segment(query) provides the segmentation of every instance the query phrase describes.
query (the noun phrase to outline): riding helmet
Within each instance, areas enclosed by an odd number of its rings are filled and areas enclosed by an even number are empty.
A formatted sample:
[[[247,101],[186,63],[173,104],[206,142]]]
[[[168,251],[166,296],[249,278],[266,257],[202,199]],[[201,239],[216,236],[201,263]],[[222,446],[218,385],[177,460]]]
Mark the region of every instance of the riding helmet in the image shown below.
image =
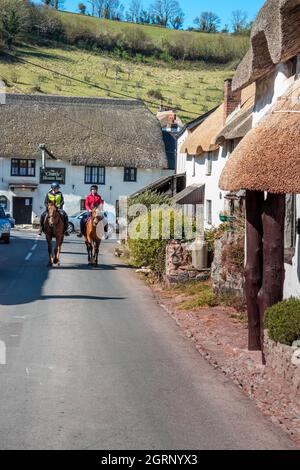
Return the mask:
[[[51,188],[54,189],[60,189],[60,187],[59,183],[55,182],[54,181],[51,185]]]

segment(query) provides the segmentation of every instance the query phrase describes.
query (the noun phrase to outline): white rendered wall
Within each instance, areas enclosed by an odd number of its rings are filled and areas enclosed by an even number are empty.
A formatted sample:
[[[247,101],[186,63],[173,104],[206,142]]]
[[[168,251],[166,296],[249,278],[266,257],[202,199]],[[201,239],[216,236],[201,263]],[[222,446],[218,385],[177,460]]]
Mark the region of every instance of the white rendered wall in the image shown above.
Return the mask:
[[[204,218],[205,225],[205,229],[208,229],[219,226],[221,222],[219,216],[220,212],[224,210],[224,197],[226,193],[218,188],[218,184],[221,173],[226,163],[228,156],[226,145],[213,152],[205,153],[199,157],[188,156],[186,160],[186,168],[187,186],[194,184],[205,184]],[[212,223],[210,224],[207,219],[207,200],[212,200]],[[211,175],[207,175],[207,161],[209,154],[212,158],[212,168]]]
[[[26,177],[10,176],[11,170],[11,159],[0,158],[0,195],[5,195],[8,199],[8,205],[7,212],[12,213],[12,202],[14,196],[33,198],[33,216],[32,221],[39,217],[44,208],[44,200],[46,192],[50,189],[50,184],[39,184],[40,161],[36,160],[36,177]],[[174,170],[150,169],[137,169],[137,182],[123,182],[124,172],[124,167],[106,167],[105,174],[105,185],[99,185],[99,192],[104,200],[105,204],[105,209],[114,213],[116,200],[121,196],[128,196],[147,185],[163,176],[174,174]],[[80,200],[85,198],[89,192],[90,184],[84,184],[84,176],[85,170],[84,166],[72,166],[66,162],[56,161],[47,161],[47,167],[66,168],[66,184],[61,186],[65,199],[65,211],[70,215],[80,210]],[[14,183],[38,184],[38,188],[35,191],[18,189],[11,191],[8,184],[13,182]]]
[[[177,154],[176,169],[176,173],[179,174],[185,173],[187,154],[181,152],[181,148],[184,143],[190,134],[189,130],[185,130],[183,134],[177,139]]]

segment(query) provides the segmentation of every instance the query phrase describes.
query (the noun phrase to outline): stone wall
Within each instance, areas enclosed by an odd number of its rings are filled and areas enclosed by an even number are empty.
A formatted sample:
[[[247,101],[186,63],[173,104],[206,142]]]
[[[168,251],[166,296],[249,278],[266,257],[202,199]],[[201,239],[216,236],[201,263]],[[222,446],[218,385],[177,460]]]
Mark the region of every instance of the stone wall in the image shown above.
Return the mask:
[[[214,259],[212,265],[211,275],[213,283],[214,290],[219,293],[228,293],[241,296],[244,296],[244,273],[243,264],[244,242],[244,234],[237,232],[228,231],[220,238],[215,240],[214,251]],[[239,259],[235,260],[241,255],[241,264]]]
[[[166,277],[165,279],[168,284],[184,283],[193,280],[197,280],[201,281],[209,278],[210,274],[209,270],[198,270],[192,267],[192,259],[191,254],[188,248],[188,244],[184,242],[177,240],[172,240],[168,242],[166,250]]]
[[[264,349],[266,361],[266,367],[271,369],[282,382],[282,388],[291,387],[293,394],[300,398],[300,351],[299,347],[292,347],[272,341],[269,337],[267,331],[265,331],[264,340]]]

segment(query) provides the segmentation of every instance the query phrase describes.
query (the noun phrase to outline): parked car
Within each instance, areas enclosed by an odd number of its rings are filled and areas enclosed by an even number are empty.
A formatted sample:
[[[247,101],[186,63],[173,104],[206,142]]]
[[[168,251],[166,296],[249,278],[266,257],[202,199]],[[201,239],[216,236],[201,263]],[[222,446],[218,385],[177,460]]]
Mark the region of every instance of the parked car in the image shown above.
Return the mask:
[[[4,209],[1,206],[0,209],[0,240],[2,240],[5,242],[3,243],[9,244],[10,242],[10,238],[11,224],[9,218],[5,213]]]
[[[84,211],[80,211],[70,216],[69,217],[68,233],[79,232],[80,230],[80,222],[82,218],[88,212]],[[110,212],[104,211],[104,215],[108,222],[108,236],[111,237],[115,231],[116,229],[116,218],[114,214]]]

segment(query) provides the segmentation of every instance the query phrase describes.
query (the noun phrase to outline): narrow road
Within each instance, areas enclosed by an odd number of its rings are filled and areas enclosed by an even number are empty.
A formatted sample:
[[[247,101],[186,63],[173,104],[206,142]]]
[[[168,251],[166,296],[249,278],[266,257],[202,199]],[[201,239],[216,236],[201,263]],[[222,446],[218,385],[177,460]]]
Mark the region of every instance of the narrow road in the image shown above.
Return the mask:
[[[150,290],[126,267],[113,256],[112,243],[104,243],[101,248],[100,267],[96,269],[88,268],[83,242],[72,235],[64,244],[61,267],[48,270],[45,240],[36,241],[36,234],[15,232],[10,246],[0,244],[0,340],[6,344],[6,365],[0,365],[0,449],[213,449],[290,449],[292,444],[286,435],[260,414],[253,404],[235,386],[203,360],[170,317],[156,303]]]

